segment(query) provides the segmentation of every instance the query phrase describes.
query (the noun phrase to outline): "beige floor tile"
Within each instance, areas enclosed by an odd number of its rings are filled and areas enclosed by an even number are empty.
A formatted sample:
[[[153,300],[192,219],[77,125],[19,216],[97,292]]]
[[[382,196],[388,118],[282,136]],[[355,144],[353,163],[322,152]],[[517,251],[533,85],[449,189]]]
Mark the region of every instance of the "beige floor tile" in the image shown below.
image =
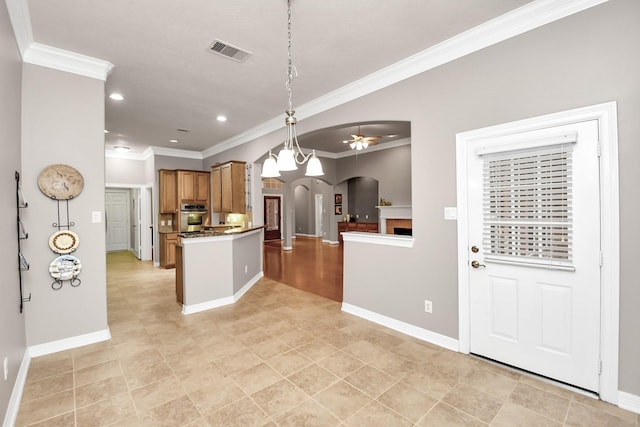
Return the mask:
[[[282,375],[265,363],[261,363],[243,371],[231,375],[232,379],[240,386],[245,393],[252,394],[262,389],[283,379],[284,379]]]
[[[73,372],[69,371],[58,375],[51,376],[41,380],[28,381],[24,388],[22,398],[22,402],[25,403],[35,399],[39,399],[45,397],[65,391],[73,389]]]
[[[213,362],[203,366],[191,367],[175,374],[188,394],[189,393],[198,389],[214,385],[226,377],[228,377],[226,373]]]
[[[75,386],[77,387],[97,381],[122,375],[123,373],[119,360],[113,360],[105,362],[75,371]]]
[[[276,419],[276,422],[279,427],[296,427],[300,426],[311,427],[317,427],[336,426],[340,424],[339,420],[331,414],[323,407],[314,401],[309,399],[288,411]]]
[[[184,426],[197,420],[201,417],[195,406],[190,400],[188,396],[182,396],[182,397],[166,402],[147,411],[139,412],[138,417],[144,425],[155,426]]]
[[[106,362],[118,359],[118,355],[113,347],[105,347],[105,348],[93,350],[94,351],[79,354],[74,356],[74,369],[77,370],[97,365]]]
[[[216,360],[216,364],[228,374],[232,374],[240,372],[244,370],[262,363],[261,359],[247,349],[245,349],[236,353]]]
[[[102,426],[117,423],[130,417],[135,414],[135,410],[133,402],[128,392],[114,396],[108,399],[102,400],[94,404],[80,408],[76,412],[76,418],[78,426]]]
[[[347,346],[342,349],[345,352],[357,358],[365,363],[369,363],[376,359],[385,355],[388,351],[382,347],[377,345],[363,339]]]
[[[196,366],[204,366],[214,361],[214,358],[210,354],[201,348],[196,346],[188,348],[181,352],[165,358],[168,364],[174,372],[178,372],[189,369]]]
[[[440,402],[416,424],[422,427],[464,427],[486,427],[488,424],[457,409],[444,403]]]
[[[413,422],[417,422],[430,410],[437,404],[437,400],[418,390],[410,386],[405,383],[399,382],[392,387],[377,398],[378,401]]]
[[[338,351],[317,362],[318,365],[323,367],[337,376],[342,378],[354,372],[363,366],[364,362],[347,353],[342,351]]]
[[[398,381],[398,380],[383,372],[369,365],[366,365],[344,378],[344,380],[352,385],[372,398],[375,398],[383,393]]]
[[[291,350],[287,352],[269,359],[265,362],[283,375],[287,376],[311,364],[313,362],[305,356],[295,350]]]
[[[145,411],[159,405],[178,398],[185,396],[186,392],[176,377],[171,376],[162,380],[143,387],[131,390],[131,394],[137,411]]]
[[[315,364],[313,364],[302,369],[287,377],[289,380],[308,395],[312,396],[339,380],[340,379],[327,370]]]
[[[485,369],[475,369],[459,379],[460,382],[471,386],[485,393],[494,395],[503,400],[507,399],[515,388],[518,383],[516,380],[502,375],[497,374]]]
[[[38,357],[31,360],[29,367],[28,380],[36,378],[40,380],[48,377],[72,371],[73,369],[73,356],[69,353],[67,353],[63,356],[50,355]]]
[[[16,421],[16,426],[24,426],[51,418],[56,417],[74,410],[73,393],[73,389],[56,394],[50,395],[46,397],[30,401],[22,404]]]
[[[600,411],[591,407],[588,407],[574,401],[571,403],[565,422],[565,426],[580,427],[596,427],[600,426],[623,427],[636,427],[636,422],[629,419],[624,419],[606,412]]]
[[[119,375],[76,387],[75,392],[75,397],[76,407],[79,408],[113,397],[122,393],[127,392],[127,385],[123,375]]]
[[[75,412],[72,411],[34,424],[30,424],[29,427],[75,427]]]
[[[306,400],[306,394],[290,382],[286,380],[282,380],[251,395],[253,400],[265,413],[271,417],[277,416],[289,410],[300,403]]]
[[[373,399],[344,381],[339,381],[316,395],[313,399],[326,408],[335,416],[344,421],[356,412],[371,402]]]
[[[339,350],[328,343],[318,339],[315,339],[310,342],[295,348],[299,352],[311,360],[315,362],[320,360],[338,351]]]
[[[231,378],[222,378],[218,382],[189,392],[188,395],[197,408],[202,411],[217,410],[229,404],[246,397],[246,394],[235,383]]]
[[[618,407],[609,403],[587,396],[575,393],[573,393],[573,399],[575,402],[585,406],[614,416],[632,422],[636,421],[640,414],[636,414]]]
[[[368,427],[409,427],[413,425],[412,422],[386,407],[375,401],[374,401],[357,412],[346,420],[345,425],[355,427],[367,426]]]
[[[560,422],[564,422],[569,406],[570,401],[555,394],[544,391],[537,388],[522,384],[518,384],[512,393],[509,399],[512,403],[529,409],[537,413],[546,417]]]
[[[246,397],[220,409],[207,414],[206,419],[208,425],[215,426],[238,427],[253,426],[262,426],[268,422],[268,417],[250,398]]]
[[[166,362],[162,361],[160,362],[148,365],[146,364],[138,367],[129,365],[124,365],[123,368],[125,378],[129,388],[133,389],[157,382],[170,376],[174,375],[174,373]]]
[[[562,426],[562,423],[547,418],[521,406],[508,402],[503,405],[491,425],[493,427],[558,427]]]
[[[501,407],[503,402],[494,396],[488,395],[472,387],[458,383],[442,400],[443,402],[477,418],[484,422],[489,423],[494,419]]]

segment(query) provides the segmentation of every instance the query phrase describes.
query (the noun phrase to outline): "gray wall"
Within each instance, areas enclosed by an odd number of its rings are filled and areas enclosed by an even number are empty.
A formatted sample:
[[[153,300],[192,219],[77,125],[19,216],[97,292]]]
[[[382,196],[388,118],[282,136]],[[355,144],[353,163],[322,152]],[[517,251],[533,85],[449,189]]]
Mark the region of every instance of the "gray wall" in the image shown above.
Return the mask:
[[[377,179],[366,177],[351,178],[347,181],[349,210],[347,213],[355,216],[357,222],[378,222],[378,209],[375,207],[379,204],[378,193],[378,183]]]
[[[105,205],[104,115],[104,81],[28,64],[23,64],[22,121],[22,150],[25,196],[29,198],[30,207],[24,211],[29,236],[24,245],[31,262],[31,270],[25,274],[26,290],[32,294],[32,301],[26,305],[26,322],[27,342],[29,346],[47,343],[71,337],[107,330],[106,290],[105,223],[92,223],[92,212],[99,212],[104,219]],[[57,203],[40,192],[37,183],[38,176],[45,167],[57,163],[67,164],[77,169],[84,177],[84,190],[69,202],[70,220],[77,224],[71,229],[79,235],[80,243],[75,255],[81,260],[80,286],[72,287],[66,281],[60,290],[53,290],[51,284],[53,280],[49,274],[49,264],[58,255],[49,250],[48,239],[56,229],[51,224],[57,221]]]
[[[152,183],[154,180],[148,180],[145,168],[145,161],[129,159],[105,157],[106,177],[106,183],[111,184],[129,184],[144,185]]]
[[[18,249],[16,239],[16,204],[14,172],[21,170],[20,160],[21,118],[21,73],[22,61],[12,33],[5,4],[0,5],[0,91],[1,95],[0,100],[0,143],[3,151],[0,157],[0,226],[0,235],[3,236],[4,244],[0,246],[0,257],[6,260],[5,276],[2,282],[2,295],[0,299],[0,366],[6,356],[9,363],[8,381],[0,380],[0,420],[4,418],[20,365],[26,350],[25,325],[24,314],[19,313],[19,281],[16,262]]]
[[[361,295],[349,296],[363,307],[434,332],[454,338],[458,337],[457,250],[456,222],[443,220],[443,208],[456,205],[455,135],[460,132],[575,108],[611,101],[618,102],[621,252],[620,281],[620,340],[619,389],[640,396],[640,342],[638,338],[640,294],[635,266],[636,244],[640,239],[640,223],[637,219],[640,203],[638,159],[640,155],[640,51],[637,47],[640,31],[637,19],[640,14],[640,3],[636,0],[613,0],[478,52],[318,115],[299,121],[299,134],[341,123],[363,121],[379,118],[390,120],[410,120],[412,125],[411,164],[411,181],[417,190],[412,192],[414,249],[409,250],[372,245],[354,245],[353,263],[345,269],[345,283],[367,283],[367,290]],[[216,156],[250,160],[262,155],[270,148],[278,144],[280,134],[273,133],[244,146]],[[425,298],[433,301],[433,314],[425,315],[422,302]],[[389,198],[397,205],[402,203],[381,189],[380,197]],[[394,261],[376,265],[364,260],[385,259]]]
[[[309,235],[314,234],[314,224],[312,221],[312,210],[311,205],[312,196],[310,190],[306,185],[299,184],[294,187],[295,209],[295,234],[305,234]]]

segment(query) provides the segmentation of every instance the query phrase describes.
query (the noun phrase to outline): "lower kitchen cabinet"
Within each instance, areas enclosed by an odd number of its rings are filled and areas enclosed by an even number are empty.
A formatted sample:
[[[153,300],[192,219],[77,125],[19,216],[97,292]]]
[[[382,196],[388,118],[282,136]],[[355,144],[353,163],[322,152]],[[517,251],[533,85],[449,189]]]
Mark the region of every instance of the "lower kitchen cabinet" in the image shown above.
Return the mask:
[[[173,233],[160,233],[160,267],[165,268],[174,268],[176,264],[176,246],[178,242],[178,233],[177,232]]]
[[[338,222],[338,233],[339,243],[343,241],[341,232],[355,232],[353,231],[361,232],[378,233],[378,223],[366,222]]]

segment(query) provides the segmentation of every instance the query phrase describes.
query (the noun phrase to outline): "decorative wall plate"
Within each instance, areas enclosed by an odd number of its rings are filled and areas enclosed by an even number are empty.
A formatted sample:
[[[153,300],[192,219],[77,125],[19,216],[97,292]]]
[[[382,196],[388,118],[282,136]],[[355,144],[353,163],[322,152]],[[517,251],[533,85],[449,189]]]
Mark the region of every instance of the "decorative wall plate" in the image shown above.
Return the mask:
[[[56,232],[52,234],[49,240],[49,245],[52,251],[61,254],[68,254],[76,250],[79,244],[79,238],[77,234],[69,230],[62,230]]]
[[[49,166],[42,170],[38,178],[38,185],[41,191],[50,198],[61,200],[66,200],[74,198],[83,191],[84,182],[83,178],[79,171],[70,166],[61,164],[56,164]]]
[[[54,259],[51,263],[49,269],[50,274],[54,279],[61,280],[72,280],[80,273],[81,267],[80,260],[74,256],[70,255],[63,255]]]

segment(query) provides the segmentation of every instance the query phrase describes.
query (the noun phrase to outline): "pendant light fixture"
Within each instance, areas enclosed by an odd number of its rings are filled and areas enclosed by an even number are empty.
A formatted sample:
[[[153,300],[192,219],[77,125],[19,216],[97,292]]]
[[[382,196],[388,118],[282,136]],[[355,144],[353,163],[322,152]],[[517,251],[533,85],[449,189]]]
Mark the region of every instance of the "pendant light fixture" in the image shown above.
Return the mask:
[[[292,63],[291,50],[291,0],[287,0],[287,14],[288,56],[287,79],[286,85],[288,93],[288,107],[286,111],[285,123],[287,131],[286,138],[280,151],[277,156],[270,151],[263,165],[261,177],[279,177],[281,171],[290,171],[298,169],[297,165],[308,162],[305,176],[320,176],[324,175],[321,163],[314,150],[309,154],[305,155],[302,151],[298,143],[295,125],[298,122],[294,115],[295,111],[292,105],[292,83],[294,78],[297,77],[297,71],[295,67]]]

